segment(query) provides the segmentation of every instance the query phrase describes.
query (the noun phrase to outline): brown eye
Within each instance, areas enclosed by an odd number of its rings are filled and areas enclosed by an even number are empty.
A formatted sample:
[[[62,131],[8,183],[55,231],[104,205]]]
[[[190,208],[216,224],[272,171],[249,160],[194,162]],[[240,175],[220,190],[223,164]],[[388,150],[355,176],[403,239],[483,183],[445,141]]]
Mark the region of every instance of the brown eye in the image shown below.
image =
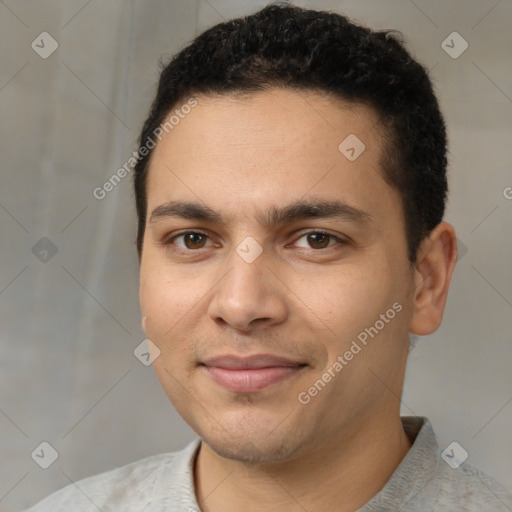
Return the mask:
[[[330,235],[329,235],[322,233],[315,233],[307,235],[308,241],[312,248],[316,249],[320,249],[325,248],[327,247],[329,243]]]
[[[205,236],[199,233],[190,233],[184,235],[184,241],[187,248],[191,249],[195,249],[202,248],[204,245],[205,240]]]
[[[304,234],[296,243],[297,246],[308,249],[313,249],[318,250],[325,249],[337,243],[343,244],[343,240],[329,233],[325,232],[318,231],[314,231],[309,233]],[[304,238],[306,241],[299,244],[299,240],[303,240]]]
[[[175,236],[166,243],[167,246],[173,244],[177,247],[182,250],[195,250],[204,248],[207,241],[209,237],[203,233],[190,231],[189,232],[185,232]]]

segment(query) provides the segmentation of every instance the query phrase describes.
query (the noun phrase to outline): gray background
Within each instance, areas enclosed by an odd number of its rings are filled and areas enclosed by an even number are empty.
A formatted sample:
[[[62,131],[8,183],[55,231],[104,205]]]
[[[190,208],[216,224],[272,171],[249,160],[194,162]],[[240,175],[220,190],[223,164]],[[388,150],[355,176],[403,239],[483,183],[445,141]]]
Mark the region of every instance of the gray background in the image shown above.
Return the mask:
[[[0,117],[1,121],[0,250],[0,511],[20,510],[72,481],[148,456],[181,448],[195,436],[169,404],[151,369],[138,361],[132,352],[144,337],[140,326],[133,198],[129,176],[100,202],[91,193],[128,160],[155,90],[158,58],[166,59],[206,27],[228,18],[257,10],[266,1],[59,0],[31,1],[0,0]],[[454,277],[443,325],[434,335],[419,339],[411,353],[403,399],[403,413],[429,416],[443,448],[455,439],[469,452],[469,461],[512,488],[512,380],[510,368],[512,357],[512,306],[511,227],[512,203],[503,192],[512,185],[512,71],[510,64],[512,0],[497,1],[340,1],[293,2],[338,11],[375,28],[401,29],[412,52],[430,68],[449,127],[451,195],[446,219],[455,225],[463,250]],[[45,471],[29,455],[44,440],[57,449],[59,458]],[[30,46],[43,30],[49,32],[60,44],[54,54],[43,60]],[[452,31],[458,31],[470,46],[457,60],[449,56],[440,45]],[[53,256],[47,241],[31,250],[42,237],[48,237],[58,250]]]

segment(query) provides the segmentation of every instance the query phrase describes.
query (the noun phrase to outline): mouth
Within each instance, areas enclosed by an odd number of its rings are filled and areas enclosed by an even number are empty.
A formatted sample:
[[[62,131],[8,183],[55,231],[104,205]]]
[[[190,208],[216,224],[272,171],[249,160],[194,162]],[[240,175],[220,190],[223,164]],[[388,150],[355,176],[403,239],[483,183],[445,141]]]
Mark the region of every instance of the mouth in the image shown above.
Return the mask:
[[[307,364],[276,356],[265,354],[246,357],[231,355],[220,356],[210,359],[200,364],[212,380],[221,386],[233,392],[240,393],[249,393],[259,391],[298,374]]]

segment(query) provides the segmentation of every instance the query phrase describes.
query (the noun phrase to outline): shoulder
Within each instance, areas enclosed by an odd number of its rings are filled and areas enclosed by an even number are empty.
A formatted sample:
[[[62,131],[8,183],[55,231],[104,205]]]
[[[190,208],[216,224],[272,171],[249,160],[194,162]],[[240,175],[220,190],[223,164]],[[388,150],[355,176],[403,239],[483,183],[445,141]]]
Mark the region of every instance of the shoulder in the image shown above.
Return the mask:
[[[411,448],[379,496],[368,510],[382,510],[382,505],[397,505],[393,510],[417,510],[446,511],[463,510],[467,512],[478,512],[490,510],[494,512],[512,512],[512,494],[489,475],[465,461],[459,460],[454,446],[448,454],[440,448],[430,421],[424,417],[402,417],[403,427],[411,442]]]
[[[508,512],[512,510],[512,495],[507,489],[486,473],[469,464],[465,463],[454,470],[441,460],[439,475],[439,488],[436,503],[440,510],[455,510],[462,509],[467,512],[480,512],[484,510],[493,510],[493,512]]]
[[[191,484],[189,470],[195,453],[200,443],[199,439],[195,440],[184,449],[180,451],[154,455],[109,471],[74,482],[48,496],[37,504],[30,508],[25,512],[55,512],[72,510],[82,512],[105,510],[121,510],[125,512],[141,512],[149,505],[156,500],[174,494],[178,500],[180,496],[187,496]]]

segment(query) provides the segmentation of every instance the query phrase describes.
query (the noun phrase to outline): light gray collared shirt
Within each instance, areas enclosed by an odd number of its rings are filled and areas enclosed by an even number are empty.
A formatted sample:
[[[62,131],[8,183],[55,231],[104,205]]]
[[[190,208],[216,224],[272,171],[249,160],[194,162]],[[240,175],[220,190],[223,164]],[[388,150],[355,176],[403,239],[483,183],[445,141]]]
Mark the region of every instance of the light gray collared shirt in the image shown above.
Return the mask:
[[[404,429],[413,445],[384,487],[357,512],[443,512],[448,511],[481,512],[485,511],[502,512],[512,512],[512,494],[490,477],[465,462],[454,469],[443,459],[432,427],[428,419],[423,417],[401,417]],[[36,505],[26,512],[184,512],[200,512],[194,489],[194,460],[200,446],[200,440],[196,439],[181,451],[152,456],[107,472],[78,481],[52,494]],[[452,461],[457,454],[450,450],[447,454],[452,466],[457,465]]]

